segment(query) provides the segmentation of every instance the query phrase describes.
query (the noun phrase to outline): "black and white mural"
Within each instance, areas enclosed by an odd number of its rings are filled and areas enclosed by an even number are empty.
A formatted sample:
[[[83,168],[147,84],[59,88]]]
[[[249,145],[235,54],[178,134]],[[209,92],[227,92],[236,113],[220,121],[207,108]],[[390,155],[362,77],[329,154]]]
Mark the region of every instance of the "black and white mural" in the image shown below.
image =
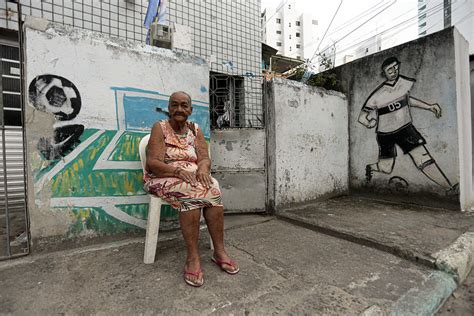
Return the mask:
[[[434,119],[440,119],[442,115],[442,107],[437,103],[431,103],[411,95],[412,88],[416,84],[416,80],[400,74],[401,64],[397,57],[388,57],[381,65],[382,76],[386,79],[372,91],[363,105],[357,121],[369,129],[375,129],[376,138],[379,150],[377,161],[367,164],[365,170],[366,183],[370,183],[375,173],[391,174],[395,165],[397,154],[397,145],[405,155],[409,155],[416,168],[432,181],[445,189],[447,193],[456,192],[458,185],[451,182],[426,147],[427,141],[423,135],[416,129],[411,113],[412,108],[425,110],[427,114],[432,114]],[[392,189],[401,190],[408,187],[408,183],[400,177],[396,176],[390,179],[389,185]]]
[[[41,111],[52,114],[59,121],[69,121],[75,118],[79,113],[81,109],[81,99],[79,91],[73,83],[67,79],[57,75],[45,74],[36,77],[29,85],[29,100],[32,106]],[[58,124],[54,129],[54,138],[41,137],[37,147],[45,159],[52,160],[58,159],[64,156],[69,152],[80,142],[79,138],[84,130],[83,124]]]

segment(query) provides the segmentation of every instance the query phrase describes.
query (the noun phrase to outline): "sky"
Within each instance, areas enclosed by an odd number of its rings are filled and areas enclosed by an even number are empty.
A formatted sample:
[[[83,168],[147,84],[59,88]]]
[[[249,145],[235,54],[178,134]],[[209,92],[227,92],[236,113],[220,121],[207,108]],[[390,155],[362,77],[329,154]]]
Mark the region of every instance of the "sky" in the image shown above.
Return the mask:
[[[354,55],[354,50],[363,45],[363,41],[380,33],[382,40],[382,49],[386,49],[417,38],[418,30],[417,25],[418,19],[417,12],[418,0],[343,0],[340,8],[320,46],[320,52],[332,45],[336,45],[336,65],[341,63],[344,55]],[[319,22],[320,27],[319,31],[322,38],[341,1],[341,0],[296,0],[298,6],[303,6],[305,12],[311,12]],[[274,7],[279,8],[281,3],[285,4],[286,0],[261,0],[262,12],[265,7]]]

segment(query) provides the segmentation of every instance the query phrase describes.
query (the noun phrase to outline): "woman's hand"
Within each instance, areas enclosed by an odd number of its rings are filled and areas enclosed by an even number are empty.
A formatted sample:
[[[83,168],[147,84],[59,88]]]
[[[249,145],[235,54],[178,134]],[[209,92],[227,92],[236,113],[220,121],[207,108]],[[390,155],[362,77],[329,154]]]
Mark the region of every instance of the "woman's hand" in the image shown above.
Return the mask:
[[[196,177],[197,181],[201,182],[207,189],[211,188],[212,186],[213,181],[209,173],[201,172],[198,171],[196,175]]]
[[[176,173],[177,177],[183,180],[188,183],[189,183],[194,187],[198,185],[198,184],[195,173],[183,170],[180,167]]]

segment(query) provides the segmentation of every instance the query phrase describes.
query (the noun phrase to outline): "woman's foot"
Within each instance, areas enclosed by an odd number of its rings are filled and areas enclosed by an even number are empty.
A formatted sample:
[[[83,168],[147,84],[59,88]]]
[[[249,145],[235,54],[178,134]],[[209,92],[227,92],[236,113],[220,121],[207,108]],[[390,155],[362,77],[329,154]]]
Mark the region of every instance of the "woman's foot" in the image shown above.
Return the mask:
[[[203,285],[204,282],[203,273],[200,266],[200,262],[199,258],[195,259],[187,259],[186,262],[184,269],[184,279],[187,284],[195,287],[199,287]]]
[[[240,270],[236,262],[229,257],[225,251],[219,253],[215,252],[214,251],[213,257],[210,259],[224,271],[229,274],[237,274]]]

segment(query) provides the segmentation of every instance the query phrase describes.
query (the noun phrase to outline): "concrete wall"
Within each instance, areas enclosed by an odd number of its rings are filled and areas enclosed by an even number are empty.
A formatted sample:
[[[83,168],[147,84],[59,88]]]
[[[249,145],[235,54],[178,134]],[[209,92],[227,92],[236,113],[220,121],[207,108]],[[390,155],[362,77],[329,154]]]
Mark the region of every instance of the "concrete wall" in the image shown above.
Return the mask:
[[[458,134],[465,135],[467,126],[459,123],[459,115],[467,102],[461,94],[463,90],[459,88],[462,82],[470,82],[466,71],[461,74],[457,60],[463,58],[467,58],[467,46],[457,44],[465,41],[461,39],[454,41],[460,35],[451,28],[438,33],[389,49],[334,69],[340,78],[343,92],[347,94],[349,101],[350,157],[350,184],[352,190],[373,194],[383,193],[384,197],[390,199],[395,197],[417,202],[433,202],[433,196],[443,201],[450,201],[459,206],[460,160],[464,147],[460,148],[461,140]],[[411,122],[426,141],[425,150],[420,145],[405,155],[397,144],[393,169],[384,167],[381,163],[386,162],[387,157],[379,157],[380,151],[375,131],[393,128],[388,134],[399,142],[410,141],[412,135],[395,134],[395,126]],[[388,58],[394,56],[400,61],[399,72],[404,77],[407,87],[403,88],[398,85],[394,88],[385,84],[386,78],[382,74],[381,65]],[[369,103],[373,106],[391,106],[395,112],[387,113],[392,117],[379,115],[379,111],[369,111],[369,118],[378,124],[372,128],[367,128],[359,122],[359,113],[370,96]],[[407,106],[403,108],[404,114],[391,104],[388,99],[396,99],[402,95],[410,98]],[[426,109],[416,107],[414,98],[424,101]],[[437,117],[433,104],[438,104],[442,115]],[[367,165],[371,165],[370,169],[372,177],[367,177]],[[386,140],[380,142],[388,144]]]
[[[473,166],[474,164],[474,127],[474,114],[473,116],[474,110],[474,54],[470,56],[470,83],[471,103],[471,141],[472,139],[471,146],[471,155],[472,159],[471,162]],[[473,176],[473,182],[474,180],[474,174]],[[474,187],[474,182],[473,185]]]
[[[166,110],[169,96],[173,91],[184,90],[192,95],[194,111],[191,119],[199,123],[206,137],[210,137],[208,99],[209,70],[207,63],[202,59],[166,50],[109,38],[101,34],[48,23],[43,20],[29,20],[26,29],[26,82],[29,93],[26,108],[26,125],[28,172],[29,210],[31,221],[31,235],[35,239],[51,236],[65,237],[81,235],[114,234],[142,229],[145,225],[148,208],[148,199],[142,188],[142,172],[138,155],[138,144],[142,136],[146,134],[156,120],[164,119],[165,115],[156,111],[157,107]],[[162,210],[165,226],[168,218],[177,217],[171,210]]]
[[[223,201],[226,208],[226,212],[247,212],[254,211],[261,212],[265,211],[266,183],[265,160],[265,131],[262,129],[226,129],[222,130],[213,130],[211,134],[211,150],[213,175],[219,180],[223,196]]]
[[[348,165],[349,161],[348,142],[348,123],[347,100],[341,93],[308,86],[298,82],[280,79],[274,79],[267,92],[268,103],[267,116],[267,122],[269,190],[269,209],[277,211],[295,204],[347,193],[348,189]]]

